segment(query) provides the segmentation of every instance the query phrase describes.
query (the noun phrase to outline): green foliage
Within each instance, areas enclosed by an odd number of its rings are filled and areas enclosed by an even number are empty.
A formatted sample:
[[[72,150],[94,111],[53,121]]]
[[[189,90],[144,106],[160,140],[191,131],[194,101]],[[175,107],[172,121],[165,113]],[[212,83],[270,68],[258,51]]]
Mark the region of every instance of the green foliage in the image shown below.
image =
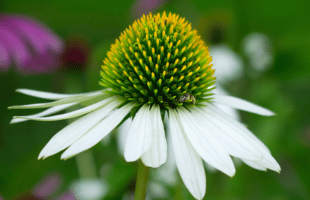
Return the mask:
[[[241,46],[243,38],[251,32],[260,32],[266,34],[271,38],[274,50],[274,61],[271,67],[257,78],[249,76],[252,69],[246,61],[245,66],[246,72],[243,77],[224,86],[231,94],[271,109],[278,115],[274,117],[266,118],[252,114],[241,112],[242,122],[268,146],[282,168],[281,174],[257,171],[245,165],[238,166],[235,177],[230,178],[219,172],[207,172],[207,191],[205,199],[267,199],[271,200],[310,199],[310,161],[309,157],[310,139],[310,108],[309,104],[310,94],[310,30],[308,24],[310,18],[306,1],[244,1],[236,1],[228,0],[212,1],[196,0],[192,1],[180,0],[173,0],[168,2],[156,12],[166,11],[176,13],[189,20],[207,44],[215,44],[213,36],[217,30],[223,30],[224,37],[222,41],[230,45],[245,61],[245,56]],[[40,151],[52,136],[64,126],[67,122],[25,122],[20,124],[8,125],[13,115],[28,115],[33,113],[29,110],[7,110],[8,106],[34,103],[35,99],[13,92],[18,88],[26,88],[54,92],[63,92],[67,86],[65,81],[68,74],[78,73],[85,78],[80,79],[84,92],[99,88],[99,68],[110,46],[124,29],[135,20],[131,16],[133,1],[122,0],[118,1],[63,1],[16,0],[1,2],[1,11],[5,13],[21,13],[38,19],[49,26],[65,40],[72,34],[79,33],[87,38],[93,51],[90,57],[88,68],[83,72],[58,72],[46,75],[25,76],[18,74],[13,70],[6,72],[0,72],[0,113],[0,194],[6,199],[14,199],[24,192],[30,190],[45,176],[52,173],[58,173],[65,179],[61,189],[55,195],[68,189],[73,180],[79,179],[74,158],[61,162],[59,154],[42,161],[36,159]],[[135,164],[126,162],[118,152],[114,134],[111,141],[105,145],[99,144],[93,148],[97,170],[106,169],[100,176],[108,185],[109,191],[105,199],[121,199],[123,195],[133,190],[135,178]],[[176,186],[168,187],[171,196],[175,199],[193,199],[181,181]],[[220,28],[205,28],[209,25]]]

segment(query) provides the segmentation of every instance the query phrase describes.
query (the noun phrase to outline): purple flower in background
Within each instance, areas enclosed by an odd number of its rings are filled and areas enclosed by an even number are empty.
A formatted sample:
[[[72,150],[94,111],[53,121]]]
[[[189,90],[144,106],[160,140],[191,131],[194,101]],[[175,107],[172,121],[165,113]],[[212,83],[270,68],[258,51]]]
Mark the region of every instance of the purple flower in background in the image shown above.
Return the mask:
[[[44,177],[31,189],[18,194],[12,198],[12,197],[8,199],[23,200],[42,200],[46,199],[55,200],[61,199],[62,200],[76,200],[76,198],[73,191],[69,190],[64,191],[63,193],[59,194],[59,190],[61,190],[62,183],[63,179],[62,176],[56,173],[54,173],[48,175]],[[5,198],[3,198],[0,194],[0,200],[5,200]]]
[[[67,190],[61,194],[56,195],[58,194],[57,193],[61,187],[62,183],[62,177],[58,174],[48,174],[50,175],[44,177],[42,181],[38,182],[35,187],[31,190],[31,195],[36,199],[49,199],[54,200],[58,199],[67,200],[76,200],[76,198],[74,194],[71,190]]]
[[[42,182],[37,183],[35,187],[32,189],[31,193],[36,197],[44,199],[45,198],[52,195],[52,194],[60,188],[62,181],[62,179],[60,175],[56,174],[51,174],[47,176],[41,181]]]
[[[0,70],[7,71],[14,63],[20,72],[27,73],[44,73],[49,72],[54,69],[59,65],[59,57],[63,50],[63,42],[55,33],[44,25],[36,20],[20,15],[0,15]]]
[[[149,12],[153,12],[157,9],[165,4],[168,0],[136,0],[134,3],[133,7],[132,5],[132,17],[136,19],[136,18],[140,18],[143,14],[149,14]]]

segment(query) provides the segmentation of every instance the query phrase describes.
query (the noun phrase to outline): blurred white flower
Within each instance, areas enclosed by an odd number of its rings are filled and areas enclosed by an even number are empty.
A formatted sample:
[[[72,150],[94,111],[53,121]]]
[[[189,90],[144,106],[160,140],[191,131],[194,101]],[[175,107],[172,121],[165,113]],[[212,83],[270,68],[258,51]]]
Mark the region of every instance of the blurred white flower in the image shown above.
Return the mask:
[[[243,48],[245,53],[248,57],[251,67],[252,67],[258,72],[262,72],[268,69],[271,65],[273,61],[273,49],[272,47],[270,38],[266,35],[262,33],[249,33],[243,40]]]
[[[81,200],[96,200],[101,199],[106,195],[107,191],[107,187],[105,183],[102,180],[98,179],[80,179],[82,180],[75,181],[71,186],[71,190],[73,191],[76,198],[76,199]]]
[[[212,61],[215,72],[214,76],[218,78],[216,79],[218,83],[223,84],[241,77],[241,75],[243,71],[243,64],[242,60],[239,55],[232,50],[228,45],[224,44],[219,44],[221,45],[210,46],[210,55],[212,55]]]
[[[163,185],[157,182],[151,181],[148,184],[148,192],[146,196],[146,200],[159,199],[171,199],[170,195],[169,197],[169,192],[167,188]]]

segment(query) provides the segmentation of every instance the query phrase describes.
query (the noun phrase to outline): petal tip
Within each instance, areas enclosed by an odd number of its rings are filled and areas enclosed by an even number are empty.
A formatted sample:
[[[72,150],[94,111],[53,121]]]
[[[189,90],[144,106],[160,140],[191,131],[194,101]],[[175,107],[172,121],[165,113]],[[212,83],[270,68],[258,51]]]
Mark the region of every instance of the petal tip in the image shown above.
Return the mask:
[[[61,160],[65,160],[69,157],[66,155],[68,153],[64,152],[61,156],[60,158]]]
[[[76,155],[78,154],[73,154],[73,155],[69,153],[66,153],[66,150],[61,156],[61,160],[64,160],[65,161],[75,156]]]
[[[223,173],[227,174],[230,178],[231,176],[231,178],[235,176],[236,171],[234,167],[234,170],[225,172]]]
[[[137,160],[136,158],[136,160],[131,157],[127,158],[129,157],[125,155],[124,157],[126,162],[133,162]]]
[[[41,151],[37,159],[40,160],[44,157],[44,154],[41,152],[43,151]]]
[[[267,110],[268,112],[264,115],[267,116],[277,116],[277,114],[269,110]]]

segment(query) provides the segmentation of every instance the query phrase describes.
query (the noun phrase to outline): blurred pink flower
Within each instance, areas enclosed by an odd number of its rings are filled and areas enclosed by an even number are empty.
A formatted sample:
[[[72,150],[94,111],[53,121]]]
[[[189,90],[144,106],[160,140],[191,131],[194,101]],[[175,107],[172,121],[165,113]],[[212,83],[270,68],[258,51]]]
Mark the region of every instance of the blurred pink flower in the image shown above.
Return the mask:
[[[137,0],[134,3],[133,7],[132,5],[132,16],[134,19],[139,18],[144,14],[149,14],[149,12],[153,12],[157,9],[165,4],[168,0]]]
[[[47,73],[59,66],[59,57],[63,50],[63,43],[61,39],[47,27],[38,21],[22,15],[0,15],[0,70],[7,71],[14,62],[20,72],[33,73]]]
[[[60,175],[56,174],[51,174],[47,176],[41,181],[42,182],[37,183],[35,187],[33,188],[31,192],[35,197],[44,199],[45,198],[52,195],[56,191],[60,188],[62,181],[62,179]]]
[[[8,199],[21,200],[43,200],[47,199],[54,200],[74,200],[78,199],[75,196],[73,191],[69,190],[64,191],[63,193],[59,194],[59,190],[61,190],[62,183],[63,179],[62,176],[56,173],[53,173],[43,177],[35,186],[30,189],[18,194],[12,198],[12,197]],[[0,200],[4,200],[6,199],[0,195]]]

